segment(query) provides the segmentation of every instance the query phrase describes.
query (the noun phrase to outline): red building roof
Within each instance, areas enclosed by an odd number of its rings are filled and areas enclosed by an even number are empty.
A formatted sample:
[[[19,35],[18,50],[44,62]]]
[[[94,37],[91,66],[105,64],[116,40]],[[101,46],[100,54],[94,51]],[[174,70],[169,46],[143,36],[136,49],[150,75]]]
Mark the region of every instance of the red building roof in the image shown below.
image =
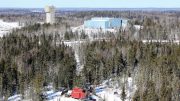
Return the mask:
[[[85,98],[85,91],[84,93],[83,89],[76,87],[77,88],[73,88],[71,95],[71,97],[77,99],[81,99]]]

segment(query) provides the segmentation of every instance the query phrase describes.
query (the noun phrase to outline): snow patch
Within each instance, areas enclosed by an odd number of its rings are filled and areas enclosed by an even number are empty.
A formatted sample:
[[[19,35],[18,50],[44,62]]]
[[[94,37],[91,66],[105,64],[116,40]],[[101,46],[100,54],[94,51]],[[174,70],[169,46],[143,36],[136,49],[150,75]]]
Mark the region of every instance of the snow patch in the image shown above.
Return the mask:
[[[117,81],[107,80],[105,80],[102,84],[101,86],[95,88],[98,89],[102,88],[101,91],[96,93],[96,94],[104,100],[107,101],[122,101],[121,97],[122,91],[122,85],[117,84]],[[126,97],[125,101],[132,101],[132,98],[136,90],[136,86],[133,84],[133,80],[130,76],[125,83],[125,91]],[[111,85],[106,85],[109,84]]]

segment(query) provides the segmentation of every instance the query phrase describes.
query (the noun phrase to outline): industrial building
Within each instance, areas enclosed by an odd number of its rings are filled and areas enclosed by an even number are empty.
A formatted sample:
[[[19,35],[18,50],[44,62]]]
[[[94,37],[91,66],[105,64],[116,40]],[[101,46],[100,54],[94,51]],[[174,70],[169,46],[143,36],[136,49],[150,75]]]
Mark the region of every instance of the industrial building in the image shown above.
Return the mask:
[[[6,22],[0,19],[0,37],[2,37],[7,34],[9,33],[14,29],[20,29],[22,27],[20,23],[18,22]],[[22,25],[23,25],[23,24],[22,23]]]
[[[46,17],[46,23],[54,24],[55,22],[55,7],[53,6],[47,6],[45,7]]]
[[[102,28],[103,29],[109,29],[120,28],[122,26],[126,26],[127,24],[127,20],[125,19],[118,18],[114,18],[100,17],[101,18],[97,17],[95,18],[91,18],[91,20],[84,21],[84,26],[85,28],[96,29]]]

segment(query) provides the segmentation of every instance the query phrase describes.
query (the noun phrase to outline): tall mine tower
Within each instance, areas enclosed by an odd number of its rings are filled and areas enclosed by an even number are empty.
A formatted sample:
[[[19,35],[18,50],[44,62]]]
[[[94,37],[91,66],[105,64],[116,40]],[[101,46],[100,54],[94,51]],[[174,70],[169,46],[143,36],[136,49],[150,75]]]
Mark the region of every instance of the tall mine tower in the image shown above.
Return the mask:
[[[55,22],[55,7],[53,6],[47,6],[45,7],[46,17],[46,23],[54,24]]]

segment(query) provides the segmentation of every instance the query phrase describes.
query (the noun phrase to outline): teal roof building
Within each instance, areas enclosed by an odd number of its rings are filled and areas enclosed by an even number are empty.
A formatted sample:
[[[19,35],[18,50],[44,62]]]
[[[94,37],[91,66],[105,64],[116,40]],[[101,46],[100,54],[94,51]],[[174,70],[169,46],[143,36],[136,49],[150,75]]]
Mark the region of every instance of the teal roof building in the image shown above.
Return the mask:
[[[104,18],[100,17],[102,18],[97,17],[95,18],[91,18],[91,20],[84,21],[84,26],[85,28],[98,29],[100,28],[105,29],[120,28],[122,26],[126,25],[127,24],[127,20],[126,19],[116,18],[110,18],[102,17]]]

